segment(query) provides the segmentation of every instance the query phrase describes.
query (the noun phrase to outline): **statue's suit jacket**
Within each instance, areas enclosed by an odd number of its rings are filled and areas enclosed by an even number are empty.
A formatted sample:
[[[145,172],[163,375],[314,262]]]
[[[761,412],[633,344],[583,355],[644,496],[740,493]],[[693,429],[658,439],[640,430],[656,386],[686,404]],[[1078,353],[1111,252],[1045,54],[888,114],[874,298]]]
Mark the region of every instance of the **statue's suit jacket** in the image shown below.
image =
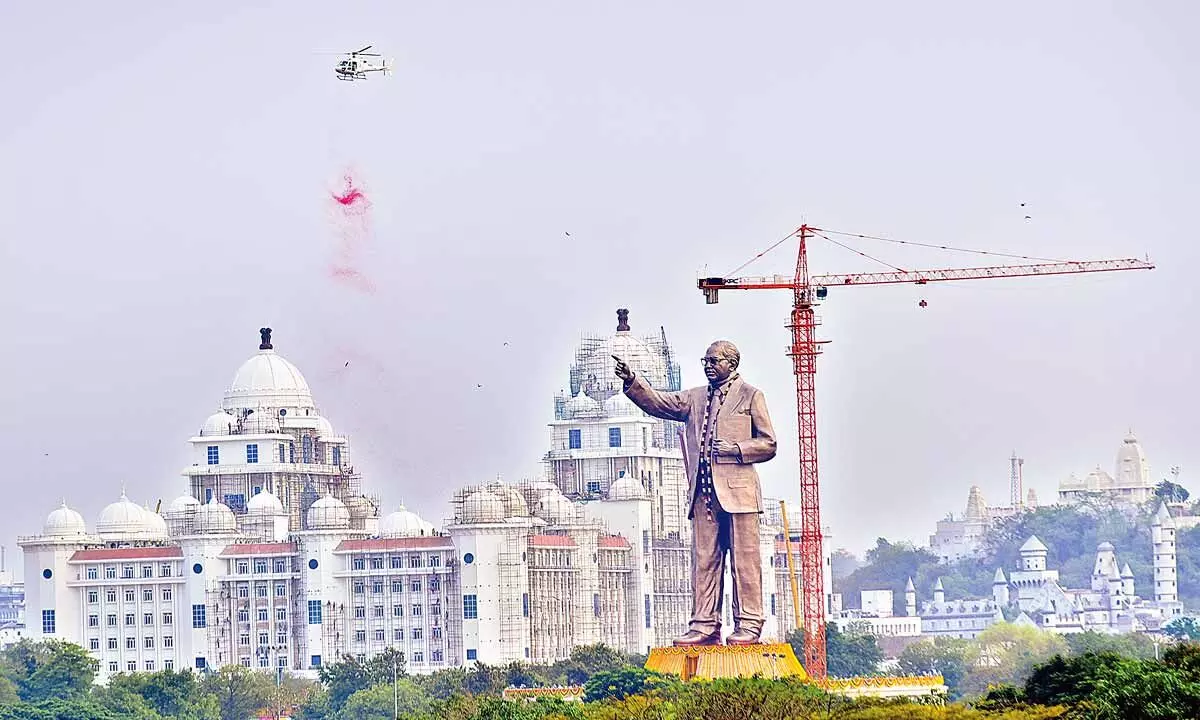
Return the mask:
[[[754,464],[772,459],[776,453],[776,439],[762,392],[737,377],[731,381],[729,392],[717,417],[715,439],[724,439],[736,443],[739,455],[719,456],[711,459],[714,489],[722,509],[730,513],[762,513],[762,498],[760,482]],[[692,500],[695,496],[698,459],[708,396],[708,387],[698,387],[678,392],[661,392],[651,387],[637,374],[624,392],[641,409],[651,416],[686,423],[683,435],[684,459],[689,481],[688,518],[692,518]]]

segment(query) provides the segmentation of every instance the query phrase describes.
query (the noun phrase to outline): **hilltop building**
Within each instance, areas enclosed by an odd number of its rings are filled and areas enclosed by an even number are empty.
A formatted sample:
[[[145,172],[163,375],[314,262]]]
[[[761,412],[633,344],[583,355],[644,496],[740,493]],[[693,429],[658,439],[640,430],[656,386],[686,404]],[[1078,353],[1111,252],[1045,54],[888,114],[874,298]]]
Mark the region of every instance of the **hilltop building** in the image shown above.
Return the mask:
[[[1107,497],[1119,505],[1134,506],[1139,505],[1153,498],[1156,484],[1152,478],[1149,464],[1145,452],[1131,431],[1118,450],[1113,475],[1109,474],[1098,466],[1080,480],[1073,474],[1059,484],[1058,495],[1060,502],[1068,503],[1080,501],[1095,495]]]

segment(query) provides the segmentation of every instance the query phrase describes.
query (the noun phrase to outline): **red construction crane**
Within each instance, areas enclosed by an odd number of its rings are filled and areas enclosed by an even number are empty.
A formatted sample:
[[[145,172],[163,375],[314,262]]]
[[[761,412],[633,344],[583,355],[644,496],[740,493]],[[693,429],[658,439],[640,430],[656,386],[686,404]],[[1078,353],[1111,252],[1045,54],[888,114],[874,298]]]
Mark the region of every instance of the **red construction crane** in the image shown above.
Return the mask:
[[[941,281],[1044,276],[1153,268],[1153,263],[1136,259],[1066,262],[927,270],[906,270],[895,268],[890,272],[822,275],[809,277],[807,242],[814,234],[841,245],[823,234],[827,233],[881,240],[887,239],[832,231],[803,225],[770,249],[793,237],[800,238],[795,276],[722,278],[710,277],[697,281],[708,304],[716,303],[721,290],[760,290],[785,289],[794,292],[790,326],[792,342],[789,354],[793,359],[797,393],[800,481],[800,528],[802,626],[805,634],[804,665],[809,676],[819,680],[826,676],[826,654],[822,532],[820,519],[815,384],[816,358],[824,342],[815,338],[816,318],[814,308],[826,295],[829,287],[912,283],[919,285]],[[969,251],[993,255],[1003,254]]]

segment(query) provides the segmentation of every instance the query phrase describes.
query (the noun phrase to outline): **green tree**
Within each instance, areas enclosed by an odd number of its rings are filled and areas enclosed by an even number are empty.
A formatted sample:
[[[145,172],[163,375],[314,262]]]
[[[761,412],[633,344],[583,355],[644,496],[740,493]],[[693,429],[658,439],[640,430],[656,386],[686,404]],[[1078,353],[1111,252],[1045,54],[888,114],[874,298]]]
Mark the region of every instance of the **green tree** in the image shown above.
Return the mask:
[[[571,685],[583,685],[592,676],[601,672],[620,669],[629,666],[628,658],[618,651],[603,644],[574,647],[565,665],[565,681]]]
[[[1047,705],[1074,705],[1090,699],[1097,692],[1097,683],[1113,668],[1131,660],[1112,653],[1093,654],[1088,653],[1075,657],[1056,656],[1035,668],[1024,684],[1024,694],[1029,701]]]
[[[919,579],[921,568],[932,568],[937,566],[939,558],[927,549],[915,547],[909,542],[892,543],[884,538],[878,538],[874,547],[866,552],[863,564],[847,576],[839,585],[848,607],[858,607],[860,591],[867,589],[893,589],[894,612],[901,615],[904,611],[904,587],[908,578]]]
[[[832,553],[831,558],[831,570],[833,583],[840,587],[841,581],[847,578],[856,570],[860,567],[860,563],[857,557],[851,552],[843,548],[839,548]]]
[[[465,669],[456,667],[436,671],[428,675],[418,676],[415,679],[422,687],[428,696],[435,699],[444,700],[462,693],[466,683],[467,672]]]
[[[1139,633],[1131,633],[1116,635],[1098,633],[1090,630],[1082,633],[1075,633],[1064,636],[1071,654],[1075,656],[1108,653],[1120,656],[1142,659],[1152,659],[1156,656],[1154,642],[1149,636]]]
[[[1164,479],[1156,485],[1154,495],[1157,499],[1170,503],[1185,503],[1191,494],[1182,486],[1170,481]]]
[[[874,636],[860,628],[851,626],[844,634],[833,623],[826,626],[827,673],[833,677],[844,677],[865,676],[878,674],[878,665],[883,659],[883,653]],[[788,634],[787,641],[792,647],[798,658],[803,658],[805,637],[802,630],[794,630]]]
[[[907,675],[941,675],[946,684],[950,698],[961,697],[968,666],[968,657],[970,653],[970,641],[964,639],[939,636],[929,640],[923,640],[909,645],[903,649],[898,658],[899,671]]]
[[[336,716],[339,720],[393,720],[396,707],[400,710],[398,717],[407,718],[424,716],[432,709],[430,700],[417,684],[408,679],[404,678],[396,681],[394,689],[392,683],[378,684],[366,689],[356,692],[348,699],[343,708]]]
[[[620,700],[629,696],[649,693],[661,688],[674,684],[674,678],[638,667],[627,667],[616,670],[602,671],[592,676],[584,686],[586,702],[596,702],[607,699]]]
[[[1062,636],[1028,626],[1005,623],[997,623],[987,628],[971,643],[968,658],[968,672],[963,687],[966,694],[981,695],[991,686],[1005,684],[1023,684],[1037,666],[1053,657],[1067,653],[1067,645]]]
[[[1200,640],[1200,625],[1194,617],[1183,616],[1171,620],[1163,629],[1164,634],[1180,640]]]
[[[374,683],[374,678],[365,663],[350,655],[345,655],[341,660],[331,663],[325,663],[318,669],[318,678],[327,690],[329,707],[337,713],[343,708],[351,695],[368,688]]]
[[[54,698],[68,700],[86,696],[91,687],[98,669],[98,661],[92,657],[81,647],[72,643],[54,639],[37,642],[28,639],[24,639],[0,653],[0,673],[14,685],[21,700],[32,702]]]
[[[246,720],[253,712],[268,705],[275,682],[270,674],[253,671],[240,665],[227,665],[207,675],[202,682],[203,689],[215,697],[219,708],[219,716],[221,720]]]
[[[215,720],[219,715],[214,699],[207,695],[201,686],[198,676],[188,669],[178,672],[167,670],[151,673],[118,674],[108,680],[107,689],[112,692],[123,691],[141,696],[153,710],[164,717],[186,720]]]

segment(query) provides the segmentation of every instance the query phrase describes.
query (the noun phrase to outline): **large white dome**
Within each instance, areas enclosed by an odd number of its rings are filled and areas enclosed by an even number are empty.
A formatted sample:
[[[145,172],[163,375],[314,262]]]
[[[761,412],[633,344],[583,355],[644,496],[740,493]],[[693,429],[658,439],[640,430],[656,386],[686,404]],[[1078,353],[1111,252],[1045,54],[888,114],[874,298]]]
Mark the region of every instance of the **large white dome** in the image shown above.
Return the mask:
[[[135,539],[141,537],[154,530],[148,523],[145,510],[129,500],[123,492],[119,500],[109,505],[102,511],[96,526],[97,533],[105,540]]]
[[[260,331],[262,338],[258,353],[250,358],[238,369],[230,386],[224,395],[223,408],[315,408],[309,387],[301,372],[294,365],[274,352],[270,339],[270,328],[265,328]]]
[[[612,336],[586,338],[576,352],[577,361],[571,368],[572,387],[591,388],[594,397],[605,398],[622,391],[622,381],[615,377],[613,355],[623,358],[634,371],[652,386],[659,389],[678,388],[680,371],[677,362],[673,360],[663,330],[639,338],[633,334],[629,322],[628,311],[622,309],[617,311],[618,321],[616,332]]]
[[[194,521],[194,532],[199,533],[235,533],[237,528],[236,518],[232,510],[224,504],[219,502],[214,499],[208,503],[202,505],[196,513]]]
[[[250,498],[246,505],[247,514],[269,515],[273,516],[283,514],[284,510],[283,504],[277,496],[269,491],[264,490]]]
[[[379,533],[381,537],[407,537],[432,535],[434,531],[434,526],[421,518],[415,513],[406,509],[402,504],[398,510],[385,516],[380,522]]]
[[[350,521],[350,514],[345,504],[331,495],[326,494],[311,505],[306,514],[307,527],[311,530],[332,529],[343,529],[349,527]]]
[[[86,535],[87,531],[85,521],[81,514],[67,506],[64,500],[61,506],[50,513],[45,520],[43,531],[45,535],[56,537],[67,537],[81,535]]]

